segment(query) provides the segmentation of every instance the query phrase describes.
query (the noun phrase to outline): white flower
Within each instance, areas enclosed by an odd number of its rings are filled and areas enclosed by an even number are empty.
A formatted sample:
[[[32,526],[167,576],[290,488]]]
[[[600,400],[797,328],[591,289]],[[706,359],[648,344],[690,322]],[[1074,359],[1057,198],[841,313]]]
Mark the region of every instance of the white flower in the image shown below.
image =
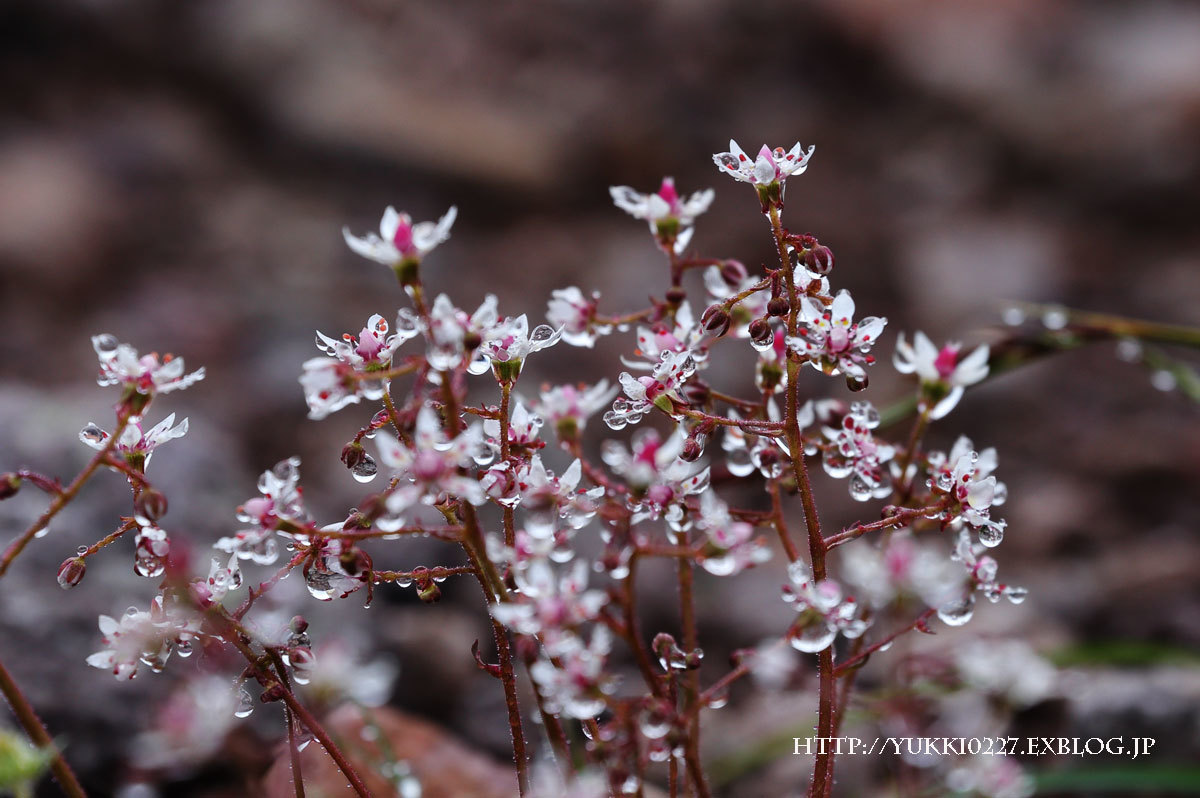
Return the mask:
[[[645,360],[632,360],[621,356],[622,363],[631,369],[648,371],[653,370],[660,362],[665,352],[681,353],[688,352],[698,364],[703,362],[707,353],[699,346],[703,335],[703,329],[695,320],[689,304],[686,300],[681,303],[674,316],[673,323],[669,328],[664,322],[658,322],[651,326],[638,326],[636,338],[638,346],[636,354]]]
[[[541,392],[539,400],[534,406],[535,411],[554,427],[560,438],[573,438],[584,429],[588,418],[606,406],[615,396],[618,390],[604,379],[591,387],[581,384],[577,386],[567,385],[557,386]]]
[[[255,525],[251,528],[240,530],[232,536],[219,539],[213,546],[218,550],[237,555],[238,559],[249,559],[258,564],[268,565],[276,561],[278,552],[275,536],[276,530],[294,527],[308,522],[309,516],[303,504],[302,491],[299,485],[299,457],[292,457],[278,463],[259,477],[258,488],[262,496],[248,500],[236,510],[238,520]]]
[[[893,361],[897,370],[905,374],[915,373],[921,381],[922,403],[927,407],[930,419],[940,419],[950,412],[961,398],[964,388],[977,383],[984,379],[989,373],[989,348],[986,344],[978,347],[965,357],[960,357],[961,344],[951,341],[939,351],[924,333],[916,331],[912,345],[906,341],[903,334],[899,336]]]
[[[182,437],[188,430],[188,418],[183,419],[177,426],[173,426],[176,414],[171,413],[148,431],[143,431],[143,426],[140,420],[130,422],[122,432],[114,448],[130,460],[142,460],[143,466],[148,466],[153,452],[157,447],[170,440]],[[83,443],[96,450],[103,450],[111,434],[99,428],[95,423],[90,423],[78,434]]]
[[[382,430],[376,437],[382,462],[401,478],[401,485],[387,497],[387,506],[392,513],[398,513],[419,501],[428,504],[434,504],[441,492],[460,498],[474,505],[486,503],[486,494],[477,479],[459,474],[459,467],[472,465],[475,457],[485,446],[481,427],[473,424],[453,439],[446,439],[436,412],[427,406],[423,406],[417,416],[412,449]]]
[[[884,329],[888,319],[880,317],[866,317],[856,323],[852,321],[855,304],[848,291],[841,290],[827,309],[819,300],[807,296],[801,298],[801,318],[807,326],[795,337],[785,339],[789,348],[808,361],[813,367],[828,375],[843,373],[849,378],[861,381],[865,379],[865,366],[875,361],[868,353]]]
[[[816,147],[810,145],[805,151],[798,142],[789,150],[785,152],[781,146],[771,150],[764,144],[755,159],[751,160],[735,141],[730,139],[728,152],[714,154],[713,159],[718,168],[738,181],[764,186],[777,182],[782,182],[793,174],[803,174]]]
[[[93,667],[110,670],[117,679],[134,679],[140,663],[148,665],[153,671],[161,671],[173,649],[188,647],[199,632],[201,619],[190,610],[175,602],[166,604],[162,595],[155,597],[148,612],[130,608],[118,621],[107,615],[99,615],[99,628],[102,633],[104,649],[87,657],[87,664]]]
[[[364,706],[375,707],[381,706],[387,702],[399,670],[395,663],[385,657],[366,662],[358,649],[342,639],[334,638],[318,646],[314,651],[315,661],[307,671],[308,683],[304,687],[304,692],[317,697],[324,705],[329,706],[339,699],[348,698]]]
[[[413,324],[398,324],[396,333],[388,335],[389,326],[382,316],[374,314],[357,337],[347,332],[340,342],[316,331],[317,347],[329,357],[315,357],[304,362],[300,379],[310,411],[309,418],[319,420],[349,404],[356,403],[362,398],[373,400],[381,399],[386,386],[386,380],[371,379],[373,373],[385,370],[390,366],[394,352],[403,342],[417,335],[420,330]]]
[[[569,345],[591,348],[599,335],[607,334],[613,330],[612,324],[596,325],[595,320],[597,303],[600,295],[595,291],[590,298],[585,297],[580,289],[574,285],[569,287],[552,291],[552,297],[548,303],[546,318],[549,323],[561,329],[563,341]]]
[[[948,456],[932,452],[929,459],[934,476],[933,486],[936,491],[949,495],[955,503],[943,512],[947,523],[964,522],[978,530],[980,541],[991,548],[1001,542],[1006,522],[990,519],[990,508],[1004,504],[1007,498],[1007,486],[991,475],[998,463],[995,448],[989,448],[978,454],[974,451],[972,442],[964,436],[958,439]]]
[[[678,415],[674,403],[687,404],[681,392],[684,383],[696,372],[696,361],[691,351],[685,350],[680,352],[663,351],[651,374],[635,378],[628,372],[622,372],[618,378],[626,397],[618,397],[603,418],[610,428],[617,430],[638,422],[655,407],[674,417]]]
[[[859,617],[857,602],[852,598],[843,596],[841,586],[830,578],[814,583],[811,571],[805,561],[797,560],[789,565],[788,574],[792,584],[783,588],[783,598],[800,614],[789,635],[789,641],[793,648],[806,653],[819,652],[830,646],[839,632],[849,639],[860,637],[870,624]]]
[[[483,374],[490,368],[496,369],[497,378],[515,379],[520,373],[524,360],[529,354],[552,346],[560,340],[563,330],[553,328],[548,325],[539,325],[530,332],[527,316],[523,314],[517,317],[501,319],[483,332],[483,340],[467,369],[470,374]],[[496,368],[503,365],[503,370]]]
[[[156,713],[152,728],[134,738],[131,758],[138,768],[151,770],[195,767],[207,761],[217,753],[229,732],[237,722],[235,713],[239,705],[239,695],[227,679],[210,674],[189,678],[173,691]]]
[[[685,199],[681,198],[675,188],[673,178],[665,176],[658,191],[651,194],[642,194],[627,186],[610,186],[610,192],[615,204],[635,218],[646,220],[652,223],[667,218],[676,218],[681,225],[689,225],[710,206],[715,194],[711,188],[694,193]]]
[[[879,414],[869,402],[857,402],[852,404],[836,430],[825,426],[824,435],[831,440],[831,446],[824,451],[823,466],[827,473],[836,478],[851,477],[848,487],[851,497],[858,501],[865,501],[871,498],[883,498],[891,493],[892,487],[882,466],[894,457],[895,449],[891,445],[876,441],[871,431],[880,424]]]
[[[475,352],[475,358],[485,365],[480,373],[487,370],[487,360],[477,349],[479,345],[498,323],[497,299],[490,293],[472,315],[455,307],[445,294],[440,294],[435,299],[430,311],[428,323],[425,329],[427,347],[426,356],[431,368],[436,371],[445,371],[456,368],[470,351]]]
[[[408,213],[399,213],[389,205],[380,221],[380,234],[370,233],[361,238],[352,235],[348,228],[343,227],[343,236],[347,244],[357,255],[392,267],[405,260],[419,260],[447,239],[457,214],[457,209],[454,205],[436,222],[423,222],[413,225]]]
[[[183,359],[167,354],[160,358],[156,352],[139,357],[137,350],[127,344],[119,343],[115,337],[109,334],[101,334],[92,337],[92,344],[100,362],[100,371],[97,381],[99,385],[104,386],[120,384],[140,394],[164,393],[185,388],[203,379],[206,374],[203,368],[185,376]]]
[[[569,650],[568,633],[585,622],[595,619],[608,600],[607,594],[600,590],[587,590],[589,564],[581,559],[558,575],[547,560],[533,560],[527,567],[513,572],[520,593],[515,601],[491,605],[492,616],[521,635],[540,635],[548,653],[552,656],[558,656],[561,647]]]
[[[706,534],[708,544],[700,561],[701,566],[709,573],[720,576],[731,575],[769,560],[773,554],[762,538],[753,538],[754,526],[746,522],[734,520],[730,514],[728,505],[718,497],[713,490],[707,490],[701,495],[700,508],[700,518],[696,526]]]
[[[564,635],[559,647],[559,666],[541,658],[530,667],[530,673],[546,705],[546,709],[552,713],[562,713],[577,719],[594,718],[605,709],[605,696],[613,690],[612,679],[604,671],[607,655],[611,652],[612,636],[607,627],[597,625],[592,630],[590,643],[586,644],[576,634]]]

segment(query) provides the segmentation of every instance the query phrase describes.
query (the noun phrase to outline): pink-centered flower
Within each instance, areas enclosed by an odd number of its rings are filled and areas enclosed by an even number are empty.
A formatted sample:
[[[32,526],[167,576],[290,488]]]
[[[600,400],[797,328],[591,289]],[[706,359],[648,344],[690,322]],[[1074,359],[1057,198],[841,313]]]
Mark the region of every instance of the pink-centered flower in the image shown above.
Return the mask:
[[[809,566],[802,560],[797,560],[787,567],[791,585],[784,586],[782,598],[800,614],[789,636],[789,643],[800,652],[813,653],[821,651],[829,647],[839,632],[849,639],[860,637],[869,624],[859,617],[858,605],[853,597],[844,597],[840,585],[832,579],[814,581]]]
[[[450,230],[456,218],[457,209],[454,205],[436,222],[422,222],[414,225],[408,213],[399,213],[389,205],[381,219],[379,234],[370,233],[360,238],[351,234],[348,228],[343,228],[343,236],[346,243],[357,255],[392,267],[405,260],[419,261],[427,254],[449,238]]]
[[[595,292],[587,298],[577,286],[570,286],[566,288],[554,290],[548,304],[546,316],[548,322],[554,327],[561,328],[563,341],[569,345],[591,348],[599,336],[612,332],[613,324],[596,324],[596,315],[599,293]]]
[[[405,341],[420,333],[415,325],[398,325],[395,333],[389,334],[390,328],[382,316],[374,314],[357,336],[345,332],[340,341],[316,331],[316,345],[328,357],[317,357],[305,361],[300,379],[310,411],[309,418],[321,419],[349,404],[356,403],[361,399],[376,400],[382,398],[387,382],[373,377],[374,373],[386,370],[391,364],[394,352]]]
[[[486,448],[481,426],[473,425],[451,439],[443,432],[438,414],[428,406],[423,406],[418,413],[411,448],[385,432],[379,432],[376,437],[382,463],[401,478],[400,485],[388,496],[387,505],[390,512],[398,513],[419,502],[433,505],[442,493],[460,498],[474,505],[483,505],[487,498],[479,481],[473,477],[460,475],[459,468],[472,466],[476,457]]]
[[[130,422],[124,429],[115,446],[115,450],[130,461],[140,461],[143,467],[147,466],[155,449],[167,441],[182,437],[188,430],[188,418],[183,419],[177,426],[173,426],[175,421],[175,414],[171,413],[160,422],[148,430],[144,430],[140,420]],[[93,449],[102,450],[107,444],[111,434],[99,428],[95,423],[88,423],[79,434],[80,440]]]
[[[254,526],[238,531],[232,536],[219,539],[214,548],[263,565],[274,563],[278,556],[276,532],[307,523],[310,519],[303,502],[303,490],[299,485],[299,457],[292,457],[278,463],[259,477],[258,489],[262,495],[248,500],[236,510],[238,520]]]
[[[781,183],[794,174],[803,174],[816,147],[811,145],[805,150],[798,142],[787,152],[781,147],[770,149],[764,144],[755,158],[751,159],[732,138],[729,143],[729,151],[713,154],[713,160],[720,170],[737,180],[759,186],[767,186],[776,182]]]
[[[785,340],[789,348],[815,368],[828,375],[844,374],[850,379],[861,381],[865,379],[865,366],[874,362],[874,357],[868,354],[887,324],[887,319],[880,317],[866,317],[857,322],[852,321],[856,305],[847,290],[841,290],[827,309],[822,302],[810,297],[801,298],[801,319],[806,325],[796,337],[789,337]]]
[[[150,611],[140,611],[132,607],[118,620],[106,615],[99,616],[99,627],[103,637],[103,649],[86,657],[87,664],[93,667],[110,670],[117,679],[133,679],[142,663],[157,672],[164,668],[167,660],[173,650],[190,653],[190,646],[199,633],[201,620],[194,612],[175,601],[167,602],[160,594],[151,602]]]
[[[543,389],[538,400],[534,405],[534,410],[554,428],[560,439],[572,439],[586,427],[587,419],[610,403],[619,390],[605,379],[592,386],[581,384],[577,386],[565,385]]]
[[[989,346],[982,345],[963,357],[961,344],[952,341],[939,350],[924,333],[917,331],[910,345],[902,333],[899,337],[893,361],[895,368],[903,374],[916,374],[921,383],[921,399],[930,419],[940,419],[950,412],[960,400],[965,388],[982,381],[989,373]]]
[[[707,543],[700,564],[709,573],[719,576],[732,575],[771,559],[772,554],[763,537],[754,538],[754,525],[733,518],[726,503],[710,488],[701,495],[700,506],[700,516],[697,526],[706,535]]]
[[[131,345],[121,343],[111,334],[101,334],[91,337],[93,347],[99,359],[100,372],[96,382],[102,386],[119,385],[143,395],[150,395],[183,389],[203,379],[206,374],[203,368],[186,375],[183,359],[167,354],[160,357],[156,352],[140,356]]]

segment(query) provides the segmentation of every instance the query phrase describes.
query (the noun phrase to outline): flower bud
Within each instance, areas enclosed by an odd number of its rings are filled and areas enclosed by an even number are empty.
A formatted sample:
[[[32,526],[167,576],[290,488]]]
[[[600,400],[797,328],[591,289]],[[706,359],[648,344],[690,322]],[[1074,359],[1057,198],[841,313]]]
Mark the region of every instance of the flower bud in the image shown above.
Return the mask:
[[[821,245],[817,245],[805,251],[801,258],[806,268],[815,273],[822,276],[828,275],[834,267],[834,255],[828,247]]]
[[[168,512],[168,502],[166,496],[155,488],[145,488],[137,496],[134,503],[137,514],[151,521],[156,521]]]
[[[768,314],[775,317],[781,317],[787,315],[791,308],[789,301],[785,297],[779,296],[772,299],[768,302]]]
[[[22,480],[20,476],[15,473],[9,472],[0,475],[0,500],[9,498],[16,494],[20,487]]]
[[[748,330],[751,340],[761,345],[766,346],[771,344],[774,339],[774,334],[767,320],[763,318],[758,318],[750,323]]]
[[[352,442],[346,444],[341,451],[340,458],[341,462],[349,469],[353,469],[364,461],[366,457],[366,453],[361,443],[357,442]]]
[[[463,336],[462,343],[465,351],[470,352],[479,347],[482,343],[482,337],[478,332],[471,330],[473,331],[467,331]]]
[[[748,274],[746,267],[740,261],[734,260],[725,260],[720,267],[720,273],[723,280],[731,287],[737,287],[747,278]]]
[[[679,306],[687,297],[686,291],[678,287],[673,287],[665,293],[666,302],[673,306]]]
[[[58,569],[57,580],[61,588],[65,589],[69,589],[79,584],[85,576],[86,570],[86,561],[81,557],[69,558],[62,563]]]
[[[289,628],[292,633],[299,634],[306,632],[308,625],[307,620],[301,615],[296,615],[289,621]]]
[[[417,588],[417,595],[420,600],[425,603],[435,603],[441,599],[441,591],[440,586],[435,582],[430,580],[423,584],[418,583]]]
[[[685,442],[679,455],[682,460],[689,462],[694,462],[703,454],[703,446],[694,438],[688,438]]]
[[[730,326],[731,320],[729,314],[720,304],[715,304],[708,307],[704,312],[700,319],[706,330],[712,332],[718,337],[723,336]]]

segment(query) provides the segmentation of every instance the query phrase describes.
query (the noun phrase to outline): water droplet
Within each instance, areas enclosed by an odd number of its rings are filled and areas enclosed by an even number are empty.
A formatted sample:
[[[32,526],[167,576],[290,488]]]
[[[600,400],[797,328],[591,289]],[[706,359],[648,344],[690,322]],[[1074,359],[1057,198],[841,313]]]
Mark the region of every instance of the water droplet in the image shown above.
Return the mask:
[[[238,703],[234,711],[234,716],[238,718],[245,718],[252,714],[254,707],[254,702],[249,692],[244,688],[239,688],[237,699]]]
[[[789,635],[789,642],[792,647],[799,651],[807,653],[817,653],[829,647],[836,636],[836,629],[832,628],[822,619],[819,619],[798,631],[793,630]]]
[[[1150,382],[1153,387],[1160,391],[1167,392],[1175,389],[1177,382],[1176,377],[1169,370],[1161,369],[1154,372],[1151,376]]]
[[[536,344],[544,344],[551,341],[556,338],[556,330],[548,325],[542,324],[534,328],[530,335],[530,342]]]
[[[1018,326],[1024,323],[1026,319],[1026,314],[1024,310],[1017,306],[1009,306],[1002,311],[1002,319],[1003,323],[1009,326]]]
[[[975,597],[973,593],[969,593],[961,599],[939,607],[937,613],[940,619],[949,626],[961,626],[970,621],[973,615],[975,603]]]
[[[100,445],[108,438],[108,434],[94,423],[88,423],[79,433],[80,440],[89,445]]]
[[[846,384],[848,389],[853,392],[860,392],[867,389],[869,382],[868,378],[865,374],[860,376],[846,375]]]
[[[355,480],[361,483],[366,483],[372,481],[376,476],[378,472],[378,467],[376,461],[368,454],[364,454],[361,460],[356,464],[352,470],[352,474]]]
[[[1136,339],[1130,338],[1124,338],[1119,340],[1116,346],[1116,354],[1117,358],[1125,362],[1137,362],[1141,360],[1143,353],[1143,348],[1141,342]]]
[[[119,342],[115,336],[106,333],[98,335],[93,338],[93,345],[98,355],[103,358],[111,357],[115,353],[119,346]]]
[[[1064,309],[1059,307],[1053,307],[1046,310],[1041,317],[1042,324],[1049,330],[1060,330],[1066,327],[1068,320],[1068,315]]]
[[[76,551],[78,556],[83,556],[87,554],[89,550],[89,547],[85,545],[78,546]]]
[[[1018,586],[1009,586],[1004,591],[1009,601],[1014,604],[1020,604],[1025,601],[1028,595],[1028,589]]]
[[[986,546],[991,547],[999,546],[1003,539],[1004,531],[1002,527],[998,527],[989,525],[978,528],[978,536],[981,543]]]

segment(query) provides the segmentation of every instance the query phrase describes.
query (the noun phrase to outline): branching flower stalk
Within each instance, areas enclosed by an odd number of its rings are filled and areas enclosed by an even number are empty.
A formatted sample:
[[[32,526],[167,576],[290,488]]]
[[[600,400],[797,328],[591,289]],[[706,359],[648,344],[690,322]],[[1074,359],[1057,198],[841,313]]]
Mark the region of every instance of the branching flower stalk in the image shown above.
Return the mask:
[[[434,605],[444,579],[467,575],[478,581],[493,633],[497,663],[471,651],[480,669],[502,682],[517,790],[535,798],[561,794],[635,796],[657,781],[673,796],[713,794],[699,747],[704,716],[728,702],[730,687],[747,680],[787,690],[797,679],[801,654],[815,673],[817,736],[838,734],[861,669],[903,634],[968,623],[979,596],[1021,602],[1026,591],[1000,580],[993,552],[1007,529],[994,512],[1007,498],[995,451],[960,437],[948,452],[926,450],[925,434],[994,370],[1012,341],[966,351],[955,341],[938,346],[919,331],[897,339],[893,366],[916,379],[915,391],[887,419],[916,414],[911,432],[899,445],[884,439],[881,412],[859,398],[811,391],[801,379],[807,368],[843,379],[850,393],[864,391],[886,318],[859,315],[849,292],[830,287],[834,253],[814,236],[791,231],[783,218],[786,187],[807,169],[813,148],[762,148],[753,158],[734,143],[712,158],[720,171],[754,188],[778,264],[752,275],[740,260],[691,252],[695,224],[713,201],[712,189],[681,196],[670,177],[652,194],[613,186],[616,205],[647,224],[653,243],[666,256],[663,294],[635,312],[602,310],[602,295],[573,285],[552,292],[542,325],[505,312],[490,294],[472,312],[424,285],[425,260],[449,237],[458,210],[421,224],[388,207],[376,235],[343,234],[353,252],[389,267],[409,303],[390,317],[372,314],[356,333],[315,336],[319,354],[301,364],[300,383],[312,420],[364,403],[375,408],[339,454],[354,480],[374,487],[333,522],[317,522],[308,510],[297,457],[285,457],[260,475],[257,494],[230,511],[230,533],[216,541],[207,574],[189,573],[163,524],[169,505],[146,472],[155,449],[189,431],[172,413],[148,429],[141,422],[160,396],[198,382],[178,358],[143,355],[107,334],[94,337],[102,385],[121,388],[112,433],[89,423],[80,438],[97,452],[70,485],[23,468],[0,476],[0,499],[27,483],[51,495],[48,509],[0,554],[0,577],[97,472],[116,471],[131,487],[132,508],[111,531],[63,562],[57,580],[64,589],[80,584],[90,557],[131,545],[135,571],[158,586],[147,609],[98,619],[104,643],[86,662],[123,680],[164,668],[171,655],[229,647],[247,661],[243,672],[230,675],[239,719],[256,703],[281,702],[296,796],[305,795],[298,741],[313,734],[360,796],[369,794],[359,761],[341,748],[298,694],[318,663],[305,619],[268,629],[261,600],[291,574],[300,574],[314,600],[330,602],[406,589]],[[716,579],[758,580],[777,551],[787,560],[787,582],[779,593],[796,617],[756,648],[738,651],[728,671],[706,661],[697,600]],[[535,391],[521,377],[530,358],[560,344],[591,349],[599,337],[628,332],[635,338],[619,369],[589,384],[546,385]],[[810,473],[810,458],[861,502],[886,501],[877,511],[825,533]],[[643,629],[641,610],[657,589],[638,582],[638,567],[654,559],[672,560],[679,621],[674,629]],[[1065,319],[1090,336],[1145,334],[1159,342],[1195,344],[1190,331],[1089,315]],[[416,535],[445,543],[446,562],[385,568],[374,565]],[[35,744],[51,740],[6,670],[0,669],[0,684]],[[825,746],[814,760],[807,795],[823,798],[835,794],[834,749]],[[744,386],[711,385],[709,366],[720,359],[743,369]],[[637,429],[592,451],[584,429],[598,414],[613,433]],[[70,795],[83,795],[60,754],[54,772]],[[688,285],[694,272],[704,285],[704,311],[694,314]],[[533,705],[521,706],[519,667],[532,684]],[[534,758],[554,761],[549,776],[530,766]],[[243,570],[271,568],[246,587]]]

